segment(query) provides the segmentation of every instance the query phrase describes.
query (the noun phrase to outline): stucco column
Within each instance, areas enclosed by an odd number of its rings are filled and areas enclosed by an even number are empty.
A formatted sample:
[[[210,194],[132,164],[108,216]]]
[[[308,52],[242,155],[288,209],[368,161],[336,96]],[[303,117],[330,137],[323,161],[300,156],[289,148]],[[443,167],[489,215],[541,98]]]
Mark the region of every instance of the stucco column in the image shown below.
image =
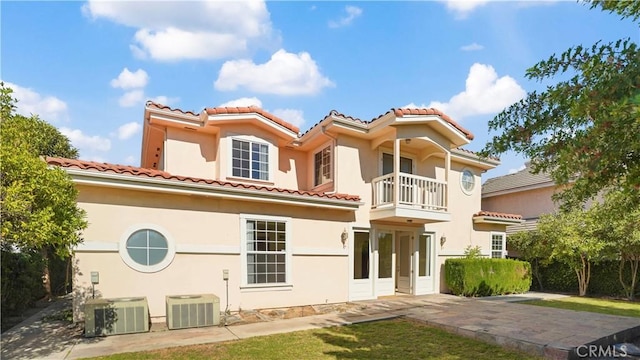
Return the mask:
[[[399,176],[400,170],[400,143],[401,139],[396,138],[394,142],[394,167],[393,165],[394,173],[394,182],[393,180],[394,186],[394,206],[397,207],[399,203],[400,185],[400,174]]]
[[[450,181],[451,175],[450,177],[451,165],[451,159],[450,152],[446,150],[445,161],[445,178],[446,186],[445,197],[444,201],[445,211],[449,211],[448,206],[449,202],[450,186]]]

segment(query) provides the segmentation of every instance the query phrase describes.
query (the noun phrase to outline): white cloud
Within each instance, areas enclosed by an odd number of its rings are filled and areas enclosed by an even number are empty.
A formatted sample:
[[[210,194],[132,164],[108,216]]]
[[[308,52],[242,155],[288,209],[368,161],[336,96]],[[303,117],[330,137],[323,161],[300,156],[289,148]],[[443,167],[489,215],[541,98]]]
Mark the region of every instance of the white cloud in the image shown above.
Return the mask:
[[[64,135],[68,137],[71,142],[74,146],[82,151],[84,150],[105,152],[110,150],[111,146],[111,141],[108,139],[97,135],[91,136],[84,134],[81,130],[77,129],[73,129],[62,127],[58,130]]]
[[[443,0],[448,10],[454,13],[456,19],[465,19],[471,12],[477,8],[482,6],[489,2],[488,0]]]
[[[357,17],[361,16],[363,11],[361,8],[354,6],[346,6],[345,9],[346,15],[345,15],[337,20],[332,20],[327,23],[330,28],[337,28],[347,26],[351,24]]]
[[[520,168],[512,168],[508,170],[508,174],[514,174],[518,172],[526,169],[526,167],[524,164],[519,167]]]
[[[124,164],[129,165],[139,166],[138,165],[138,160],[135,156],[131,155],[128,155],[124,160]]]
[[[147,85],[149,78],[147,74],[144,70],[140,69],[134,72],[129,71],[128,68],[125,67],[116,79],[112,79],[110,83],[112,87],[116,88],[127,89],[143,88]]]
[[[255,97],[244,97],[228,101],[218,106],[223,107],[241,107],[256,106],[262,108],[262,101],[259,99]]]
[[[499,78],[494,68],[490,65],[476,63],[471,66],[466,82],[465,90],[451,97],[447,103],[433,101],[427,106],[441,110],[456,119],[460,119],[468,116],[492,114],[500,111],[519,100],[523,98],[526,94],[525,90],[510,76],[504,76]]]
[[[117,135],[118,139],[123,140],[129,139],[131,137],[141,131],[142,127],[138,122],[130,122],[119,127],[117,131]]]
[[[124,93],[119,99],[119,105],[123,107],[132,107],[137,105],[141,105],[144,100],[145,95],[143,90],[134,90]]]
[[[90,1],[83,6],[83,13],[94,20],[102,18],[137,29],[133,42],[130,47],[135,56],[144,58],[148,57],[163,61],[176,61],[186,59],[216,59],[241,55],[254,46],[269,46],[275,38],[268,10],[264,1],[215,1],[188,2],[190,3],[162,1],[150,3],[145,1]]]
[[[235,60],[224,62],[214,86],[219,91],[231,91],[242,87],[254,92],[284,95],[310,95],[315,94],[325,87],[335,86],[333,82],[321,74],[316,63],[306,51],[296,54],[287,52],[282,49],[272,55],[271,59],[263,64],[256,64],[249,60]]]
[[[150,100],[156,103],[164,105],[172,105],[180,101],[180,97],[169,97],[162,95],[150,98]]]
[[[470,44],[462,46],[460,49],[460,50],[465,51],[476,51],[483,50],[484,48],[484,46],[476,43],[475,42]]]
[[[302,110],[290,109],[276,109],[272,111],[272,114],[282,119],[287,122],[296,126],[300,128],[305,122],[304,116]]]
[[[45,121],[54,122],[62,120],[68,120],[67,105],[65,102],[54,96],[44,96],[29,88],[22,87],[18,85],[9,82],[5,82],[5,85],[13,90],[12,96],[18,101],[16,105],[16,113],[26,116],[37,115]]]

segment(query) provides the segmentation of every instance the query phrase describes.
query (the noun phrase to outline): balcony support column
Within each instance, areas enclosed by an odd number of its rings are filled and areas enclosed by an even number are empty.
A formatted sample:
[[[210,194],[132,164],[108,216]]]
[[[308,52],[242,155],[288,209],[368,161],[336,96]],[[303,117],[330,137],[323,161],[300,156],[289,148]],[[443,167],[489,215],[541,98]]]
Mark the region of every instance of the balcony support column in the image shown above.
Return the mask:
[[[451,167],[451,158],[450,151],[446,151],[445,160],[445,177],[446,187],[444,203],[444,207],[445,211],[448,211],[450,187],[451,187],[450,175]]]
[[[393,150],[394,158],[394,164],[393,169],[394,173],[393,182],[393,202],[395,207],[397,207],[399,203],[400,187],[400,141],[399,137],[394,140],[394,152]]]

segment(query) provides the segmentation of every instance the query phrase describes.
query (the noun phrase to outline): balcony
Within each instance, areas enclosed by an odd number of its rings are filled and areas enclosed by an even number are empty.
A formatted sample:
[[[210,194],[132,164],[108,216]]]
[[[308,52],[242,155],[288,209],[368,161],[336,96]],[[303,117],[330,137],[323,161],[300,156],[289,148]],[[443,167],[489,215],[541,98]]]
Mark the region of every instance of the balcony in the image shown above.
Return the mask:
[[[381,220],[405,223],[425,223],[451,220],[451,215],[447,211],[447,183],[430,178],[404,173],[398,173],[398,187],[395,186],[396,177],[394,173],[372,179],[373,194],[370,215],[371,220]]]

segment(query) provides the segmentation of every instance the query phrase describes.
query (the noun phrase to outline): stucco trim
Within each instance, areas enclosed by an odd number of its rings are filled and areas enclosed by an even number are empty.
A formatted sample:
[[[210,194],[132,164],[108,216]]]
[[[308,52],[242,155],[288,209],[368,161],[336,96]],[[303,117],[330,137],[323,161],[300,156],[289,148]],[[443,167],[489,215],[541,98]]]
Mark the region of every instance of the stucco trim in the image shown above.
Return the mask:
[[[74,252],[118,252],[118,242],[88,241],[78,244],[75,248]]]
[[[225,245],[203,244],[176,244],[176,253],[191,254],[212,254],[235,255],[240,255],[240,245]]]
[[[295,256],[349,256],[348,250],[346,249],[316,248],[308,247],[294,247],[292,250],[292,255]]]
[[[135,190],[190,195],[211,196],[237,200],[253,201],[285,204],[289,205],[319,207],[340,210],[356,210],[365,203],[359,201],[330,199],[260,191],[237,188],[211,186],[207,184],[187,183],[162,179],[135,177],[125,175],[109,173],[89,172],[84,170],[66,169],[76,183],[82,185],[100,186]]]

